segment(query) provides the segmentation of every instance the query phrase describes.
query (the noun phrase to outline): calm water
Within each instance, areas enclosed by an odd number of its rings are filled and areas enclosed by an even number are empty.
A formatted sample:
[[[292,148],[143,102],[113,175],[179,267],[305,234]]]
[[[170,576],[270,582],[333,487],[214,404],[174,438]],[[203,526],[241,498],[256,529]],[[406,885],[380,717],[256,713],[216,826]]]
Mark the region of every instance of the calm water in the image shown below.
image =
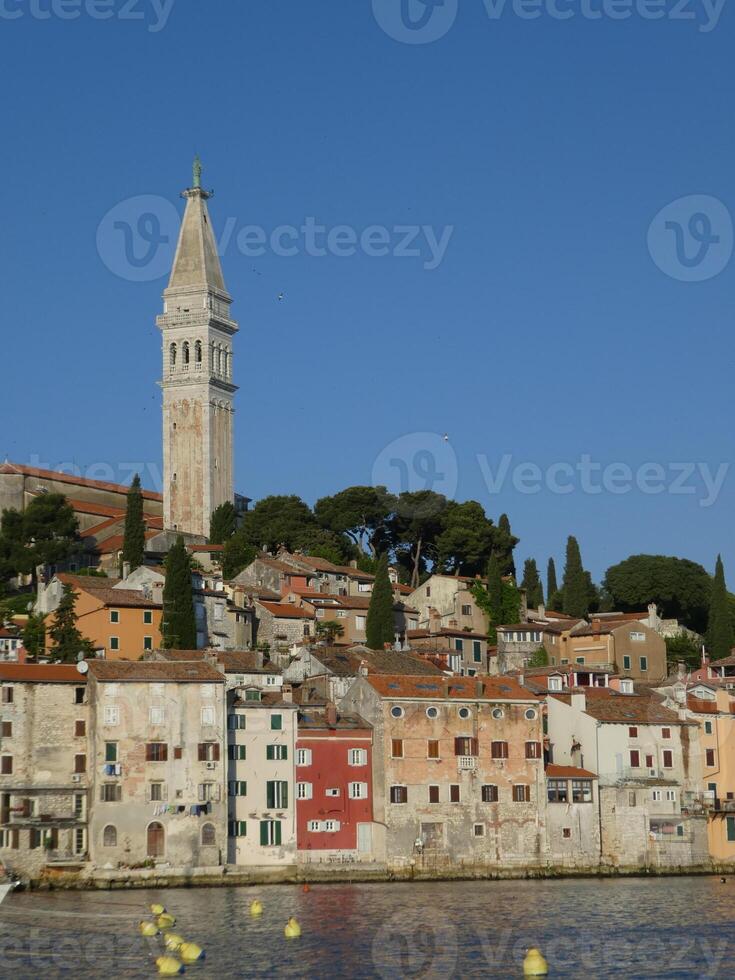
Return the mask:
[[[717,877],[648,880],[512,882],[313,886],[307,895],[297,885],[253,888],[84,893],[11,894],[0,907],[0,976],[17,978],[69,976],[80,978],[156,976],[154,957],[160,954],[159,941],[142,939],[135,928],[151,902],[162,902],[178,918],[176,931],[205,948],[207,959],[186,969],[188,978],[257,977],[431,978],[448,977],[520,977],[524,948],[537,943],[551,962],[550,976],[579,978],[644,977],[686,978],[735,976],[735,877],[723,885]],[[289,915],[297,916],[303,931],[301,940],[285,941],[282,930]],[[256,896],[265,904],[262,919],[251,919],[247,907]]]

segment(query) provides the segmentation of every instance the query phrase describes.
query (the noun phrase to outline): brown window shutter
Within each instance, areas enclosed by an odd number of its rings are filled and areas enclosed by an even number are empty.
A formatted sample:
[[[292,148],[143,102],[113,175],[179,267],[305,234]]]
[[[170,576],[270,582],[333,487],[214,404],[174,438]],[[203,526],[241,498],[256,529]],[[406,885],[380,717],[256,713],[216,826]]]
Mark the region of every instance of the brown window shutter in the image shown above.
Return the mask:
[[[182,758],[182,747],[178,746],[174,748],[174,759],[179,760]]]
[[[213,761],[220,761],[220,747],[219,743],[213,743]]]
[[[198,743],[198,761],[206,761],[206,743]]]
[[[165,742],[161,747],[161,761],[168,761],[168,746]]]
[[[470,754],[473,756],[479,756],[479,740],[473,737],[470,741],[470,746],[471,750]]]
[[[146,761],[153,761],[153,747],[151,743],[146,743]]]

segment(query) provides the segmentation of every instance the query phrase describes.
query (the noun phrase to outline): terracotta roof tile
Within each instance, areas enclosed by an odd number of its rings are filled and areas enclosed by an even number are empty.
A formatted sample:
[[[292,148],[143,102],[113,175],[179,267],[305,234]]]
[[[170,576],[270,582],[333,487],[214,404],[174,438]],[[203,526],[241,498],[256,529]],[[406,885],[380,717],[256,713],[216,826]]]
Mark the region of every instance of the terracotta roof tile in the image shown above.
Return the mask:
[[[75,665],[31,664],[23,664],[0,662],[0,681],[5,682],[60,683],[73,683],[78,685],[86,683],[86,676],[79,673]]]
[[[546,775],[548,778],[597,779],[596,774],[584,769],[571,766],[548,764],[546,768]]]
[[[89,672],[99,682],[135,682],[142,683],[165,682],[217,682],[224,683],[224,675],[209,663],[188,661],[181,662],[163,661],[124,661],[88,660]]]
[[[429,679],[396,675],[379,675],[371,674],[365,679],[382,697],[389,698],[453,699],[468,700],[517,700],[537,703],[537,696],[522,686],[513,678],[504,676],[494,677],[448,677]],[[481,693],[477,694],[481,685]]]
[[[127,494],[129,487],[109,482],[93,480],[55,471],[11,463],[5,463],[0,466],[0,473],[12,473],[80,486],[88,487],[106,491]],[[153,500],[162,502],[163,498],[161,494],[143,489],[141,492],[143,499]]]
[[[314,619],[314,614],[305,609],[286,603],[271,602],[264,600],[258,600],[258,604],[274,616],[278,618],[287,619]]]

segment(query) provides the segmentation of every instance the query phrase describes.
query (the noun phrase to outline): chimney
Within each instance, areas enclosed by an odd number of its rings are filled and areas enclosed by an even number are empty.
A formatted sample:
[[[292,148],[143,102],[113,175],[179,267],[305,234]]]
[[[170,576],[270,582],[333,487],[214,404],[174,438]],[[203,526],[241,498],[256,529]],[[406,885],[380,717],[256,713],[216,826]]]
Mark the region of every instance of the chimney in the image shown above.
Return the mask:
[[[429,623],[429,633],[437,633],[442,629],[441,617],[438,611],[435,607],[430,607],[428,611]]]
[[[293,703],[293,690],[292,685],[288,684],[284,684],[281,689],[281,695],[283,701],[289,703]]]
[[[538,604],[537,612],[539,620],[545,619],[546,613],[545,606],[542,602]]]
[[[365,660],[361,660],[358,670],[359,675],[362,676],[367,677],[369,672],[368,665]]]
[[[126,580],[130,577],[131,569],[130,562],[125,561],[122,565],[122,579]]]
[[[677,666],[677,679],[682,682],[686,676],[686,667],[684,661],[678,661]]]
[[[580,711],[586,711],[586,695],[583,693],[572,693],[570,699],[571,707]]]
[[[329,728],[336,728],[337,724],[337,710],[335,704],[330,702],[326,707],[326,721]]]
[[[601,620],[598,618],[593,618],[592,620],[593,634],[599,634],[600,632],[601,624]]]
[[[357,561],[354,559],[349,561],[349,567],[353,568],[353,569],[357,570]]]

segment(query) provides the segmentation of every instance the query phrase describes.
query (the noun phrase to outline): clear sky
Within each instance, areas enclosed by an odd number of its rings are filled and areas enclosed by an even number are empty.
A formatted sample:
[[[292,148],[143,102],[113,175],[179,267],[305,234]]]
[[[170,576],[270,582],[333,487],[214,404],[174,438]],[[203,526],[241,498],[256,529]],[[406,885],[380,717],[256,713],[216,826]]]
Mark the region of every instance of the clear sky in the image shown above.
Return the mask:
[[[735,213],[733,132],[735,11],[688,0],[686,20],[648,0],[528,0],[525,6],[469,0],[428,8],[419,0],[391,0],[175,0],[169,9],[147,0],[0,0],[0,46],[4,94],[1,266],[3,326],[1,455],[42,465],[76,464],[86,475],[126,477],[137,467],[150,487],[160,475],[160,335],[155,327],[169,246],[161,243],[199,151],[217,235],[230,230],[222,265],[241,330],[236,342],[236,484],[249,497],[295,492],[309,501],[352,484],[404,480],[480,501],[493,518],[506,510],[521,541],[518,557],[562,558],[567,534],[577,534],[585,563],[597,579],[610,563],[637,552],[676,554],[712,566],[719,550],[735,586],[734,473],[727,472],[719,490],[707,486],[732,459],[733,258],[730,214]],[[281,255],[272,233],[281,225],[297,230],[279,239],[295,255]],[[263,229],[263,255],[251,255],[257,236],[248,226]],[[298,231],[309,222],[332,231],[313,233]]]

